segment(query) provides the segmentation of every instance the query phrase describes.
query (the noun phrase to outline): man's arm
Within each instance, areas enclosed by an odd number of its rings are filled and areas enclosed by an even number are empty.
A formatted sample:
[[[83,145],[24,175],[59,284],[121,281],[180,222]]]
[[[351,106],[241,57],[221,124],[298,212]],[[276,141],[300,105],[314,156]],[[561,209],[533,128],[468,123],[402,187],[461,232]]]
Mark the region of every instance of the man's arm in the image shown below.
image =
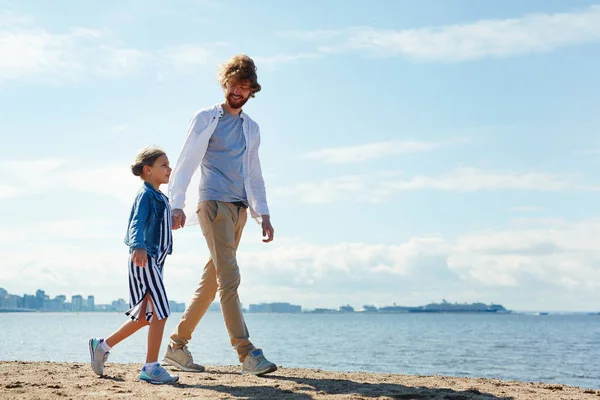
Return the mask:
[[[255,209],[256,213],[262,216],[269,216],[270,214],[267,201],[265,184],[259,157],[260,137],[260,131],[257,125],[256,127],[256,135],[255,142],[250,154],[249,160],[250,164],[251,176],[250,176],[252,187],[252,193],[256,200]]]
[[[250,159],[252,174],[252,191],[256,201],[256,207],[255,211],[261,216],[261,221],[263,240],[266,243],[271,242],[274,238],[274,229],[271,223],[269,210],[266,195],[266,190],[259,156],[260,138],[260,131],[257,124],[256,128],[257,130],[254,148],[250,155]]]
[[[185,195],[192,176],[198,167],[201,161],[201,155],[198,149],[198,142],[200,134],[208,125],[206,113],[200,112],[195,115],[190,122],[185,142],[178,158],[169,183],[169,195],[171,208],[174,210],[183,210],[185,203]]]

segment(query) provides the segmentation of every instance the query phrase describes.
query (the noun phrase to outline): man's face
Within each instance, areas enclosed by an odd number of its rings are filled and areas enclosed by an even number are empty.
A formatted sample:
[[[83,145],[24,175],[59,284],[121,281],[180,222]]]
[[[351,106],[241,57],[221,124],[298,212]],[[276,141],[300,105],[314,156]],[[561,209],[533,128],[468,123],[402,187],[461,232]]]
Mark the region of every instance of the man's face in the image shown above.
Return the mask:
[[[251,86],[250,81],[246,80],[237,81],[237,80],[232,79],[227,82],[225,90],[225,94],[226,100],[227,105],[233,109],[239,109],[243,107],[250,97],[251,91]]]

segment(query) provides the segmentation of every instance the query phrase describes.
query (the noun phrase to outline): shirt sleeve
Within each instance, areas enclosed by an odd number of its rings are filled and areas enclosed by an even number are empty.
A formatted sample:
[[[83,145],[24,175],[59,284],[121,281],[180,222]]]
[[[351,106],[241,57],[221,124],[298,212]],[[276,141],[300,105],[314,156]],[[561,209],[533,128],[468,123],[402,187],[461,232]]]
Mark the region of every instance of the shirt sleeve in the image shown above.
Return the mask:
[[[139,248],[145,248],[144,232],[146,223],[150,212],[150,195],[145,191],[140,193],[137,197],[133,207],[132,215],[128,230],[129,242],[129,246],[132,251]]]
[[[259,216],[266,215],[270,215],[267,201],[265,183],[263,178],[261,165],[259,156],[260,138],[260,130],[257,124],[256,127],[256,136],[254,145],[249,155],[250,161],[250,178],[252,186],[252,192],[255,198],[255,211]]]
[[[172,209],[183,209],[185,205],[185,195],[192,176],[197,169],[201,161],[201,154],[199,150],[199,139],[200,133],[208,126],[207,113],[199,112],[191,119],[186,138],[172,174],[169,184],[169,192],[170,204]]]

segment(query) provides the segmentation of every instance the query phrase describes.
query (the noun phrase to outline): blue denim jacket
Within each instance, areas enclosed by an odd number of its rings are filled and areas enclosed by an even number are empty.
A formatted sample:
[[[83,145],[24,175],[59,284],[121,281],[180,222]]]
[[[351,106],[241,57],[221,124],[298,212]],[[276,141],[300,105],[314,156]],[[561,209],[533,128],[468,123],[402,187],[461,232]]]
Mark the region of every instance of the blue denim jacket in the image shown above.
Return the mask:
[[[133,205],[129,219],[127,234],[125,238],[124,242],[132,251],[139,248],[145,249],[148,255],[155,258],[158,257],[158,249],[160,241],[160,228],[164,218],[165,212],[165,208],[169,206],[163,199],[163,195],[146,182],[144,184],[138,192]],[[168,250],[168,254],[172,254],[172,244]]]

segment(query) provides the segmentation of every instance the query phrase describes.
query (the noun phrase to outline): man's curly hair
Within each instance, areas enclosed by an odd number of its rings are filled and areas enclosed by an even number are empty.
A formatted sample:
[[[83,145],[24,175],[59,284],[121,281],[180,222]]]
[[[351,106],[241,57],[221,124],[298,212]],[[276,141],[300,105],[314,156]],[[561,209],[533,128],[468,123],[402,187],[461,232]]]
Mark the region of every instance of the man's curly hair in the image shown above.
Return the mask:
[[[218,76],[217,74],[218,81],[222,88],[226,87],[228,81],[231,79],[238,81],[249,80],[251,87],[251,97],[255,97],[255,94],[261,90],[261,86],[257,80],[256,67],[253,60],[245,54],[238,54],[229,59],[226,63],[220,65],[218,71]]]

